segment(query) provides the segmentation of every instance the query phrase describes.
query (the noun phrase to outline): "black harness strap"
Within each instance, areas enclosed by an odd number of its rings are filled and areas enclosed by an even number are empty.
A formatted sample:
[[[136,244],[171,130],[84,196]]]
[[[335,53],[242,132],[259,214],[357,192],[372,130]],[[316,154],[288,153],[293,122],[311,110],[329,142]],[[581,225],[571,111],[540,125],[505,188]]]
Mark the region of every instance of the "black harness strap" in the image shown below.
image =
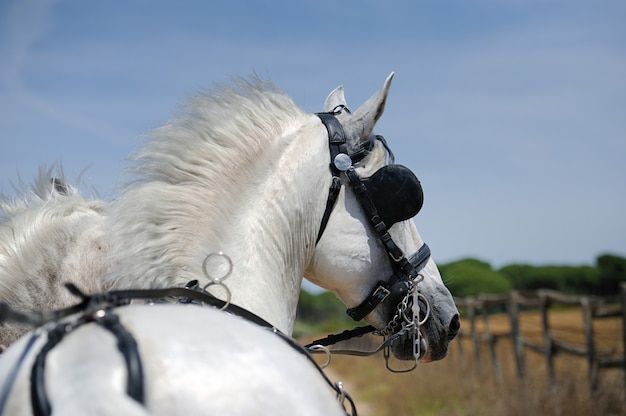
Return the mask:
[[[109,309],[101,309],[89,315],[83,315],[71,323],[61,323],[48,332],[48,340],[38,354],[31,370],[31,404],[35,416],[47,416],[51,414],[52,408],[46,393],[45,382],[45,367],[47,355],[66,336],[77,328],[87,323],[94,322],[112,333],[117,338],[117,347],[124,357],[127,371],[127,394],[140,404],[144,404],[144,392],[143,369],[136,341],[120,322],[118,316]]]
[[[13,309],[6,303],[0,301],[0,322],[14,322],[33,327],[37,327],[49,322],[56,321],[68,316],[76,314],[84,311],[87,305],[83,302],[69,307],[54,311],[32,312],[21,312]]]
[[[132,335],[120,322],[118,316],[111,311],[104,311],[103,316],[98,315],[95,320],[98,324],[111,332],[117,338],[117,347],[124,357],[128,374],[127,390],[127,394],[137,402],[143,404],[144,398],[143,368],[138,348],[137,342]]]
[[[127,301],[133,299],[140,299],[149,300],[169,298],[170,297],[183,299],[182,303],[200,303],[209,305],[226,311],[264,327],[273,328],[273,325],[257,315],[245,309],[231,303],[228,303],[204,291],[191,290],[198,285],[195,280],[187,284],[188,288],[176,287],[160,289],[150,289],[124,290],[107,292],[105,295],[117,301]]]
[[[100,308],[104,306],[111,307],[126,305],[133,299],[141,299],[148,300],[172,297],[181,299],[180,303],[202,303],[222,309],[226,306],[226,302],[207,293],[192,289],[197,286],[197,281],[193,280],[185,288],[177,287],[158,289],[152,289],[120,290],[86,296],[71,283],[65,285],[67,289],[75,295],[82,298],[82,302],[67,308],[54,311],[36,312],[21,312],[13,309],[7,304],[0,301],[0,322],[11,321],[35,327],[41,326],[49,322],[57,321],[69,316]],[[262,326],[273,326],[266,321],[254,314],[242,308],[229,303],[227,310],[235,314]]]
[[[48,322],[42,322],[43,316],[55,316],[57,320],[79,312],[79,316],[75,321],[59,323],[47,333],[48,339],[36,357],[31,372],[31,382],[30,389],[33,412],[34,416],[49,416],[53,411],[46,392],[45,383],[45,371],[47,354],[69,334],[84,324],[95,323],[110,331],[117,338],[117,347],[124,357],[128,374],[127,394],[139,403],[144,404],[143,369],[136,341],[120,322],[119,317],[111,310],[116,307],[128,304],[134,299],[139,299],[156,301],[160,299],[177,298],[179,303],[206,304],[220,309],[268,329],[278,336],[296,351],[302,354],[310,361],[330,387],[341,397],[349,403],[351,415],[357,416],[356,406],[353,400],[340,384],[332,382],[326,375],[307,349],[259,316],[239,306],[225,302],[204,291],[198,291],[198,281],[191,281],[184,288],[178,287],[159,289],[133,290],[123,290],[89,295],[85,295],[72,284],[66,284],[67,289],[83,299],[79,304],[59,311],[44,313],[24,313],[15,311],[5,304],[0,303],[0,310],[4,313],[0,317],[0,321],[11,320],[38,326]],[[8,385],[4,393],[8,396],[12,385]],[[30,345],[37,337],[33,337]],[[25,353],[30,349],[28,345]]]
[[[60,324],[48,332],[48,340],[38,354],[33,365],[31,372],[31,381],[30,388],[32,409],[35,416],[46,416],[51,414],[51,406],[46,393],[44,376],[45,372],[45,367],[47,354],[65,337],[70,326],[67,324]]]
[[[344,396],[346,400],[350,403],[351,409],[350,416],[358,416],[356,407],[354,401],[348,393],[330,380],[318,363],[314,359],[309,351],[308,346],[304,346],[304,347],[292,338],[284,334],[276,328],[272,328],[273,332],[286,342],[289,345],[294,349],[304,355],[313,365],[318,371],[322,377],[338,395]]]
[[[224,310],[270,330],[284,341],[295,350],[305,356],[313,365],[318,371],[327,384],[339,395],[343,395],[350,404],[351,410],[350,415],[357,416],[357,412],[355,404],[353,400],[349,394],[334,383],[329,379],[307,349],[290,337],[259,316],[243,308],[215,297],[207,292],[202,292],[194,290],[189,290],[199,287],[195,280],[188,283],[185,288],[148,289],[146,290],[132,290],[114,291],[106,294],[121,299],[156,299],[170,297],[178,297],[182,299],[181,303],[196,303],[200,302]]]
[[[340,342],[349,340],[355,338],[374,332],[376,328],[370,325],[368,325],[346,330],[338,334],[330,334],[324,338],[318,339],[304,346],[304,348],[309,349],[315,346],[328,346],[336,344]]]

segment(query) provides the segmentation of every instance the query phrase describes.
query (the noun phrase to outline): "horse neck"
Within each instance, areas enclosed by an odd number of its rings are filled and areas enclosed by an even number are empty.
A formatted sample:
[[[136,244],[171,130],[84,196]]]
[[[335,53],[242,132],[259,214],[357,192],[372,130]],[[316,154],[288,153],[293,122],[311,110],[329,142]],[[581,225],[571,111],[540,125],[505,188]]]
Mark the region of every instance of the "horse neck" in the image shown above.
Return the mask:
[[[324,208],[329,179],[327,169],[319,169],[329,163],[325,131],[316,117],[310,116],[300,125],[285,130],[269,144],[255,162],[239,169],[230,169],[209,182],[198,184],[168,184],[148,182],[131,187],[121,198],[113,203],[109,219],[115,247],[109,257],[110,272],[104,277],[105,284],[112,288],[145,287],[164,287],[183,284],[197,278],[204,285],[209,281],[202,273],[202,262],[208,254],[222,251],[233,263],[232,273],[225,282],[232,295],[232,302],[260,316],[285,333],[292,331],[303,273],[313,254],[316,235]],[[203,197],[216,188],[225,175],[238,176],[222,194]],[[219,290],[215,288],[215,294],[221,297]]]
[[[327,170],[319,167],[327,165],[328,154],[326,136],[313,128],[317,117],[306,128],[285,134],[274,149],[280,150],[270,172],[264,175],[255,175],[256,180],[247,183],[241,191],[247,198],[232,208],[231,220],[221,221],[204,244],[207,252],[219,250],[230,256],[233,262],[233,275],[225,282],[231,291],[234,303],[256,313],[286,333],[291,334],[293,327],[302,277],[315,249],[315,240],[324,207],[330,177]],[[318,135],[311,138],[313,132]]]

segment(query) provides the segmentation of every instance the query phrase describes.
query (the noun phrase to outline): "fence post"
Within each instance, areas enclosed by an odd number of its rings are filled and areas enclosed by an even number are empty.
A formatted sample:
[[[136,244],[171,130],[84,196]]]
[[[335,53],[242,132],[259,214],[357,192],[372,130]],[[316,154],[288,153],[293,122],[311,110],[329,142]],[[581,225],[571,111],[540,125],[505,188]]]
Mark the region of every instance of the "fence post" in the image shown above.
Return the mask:
[[[550,387],[553,393],[556,391],[556,381],[554,365],[554,358],[553,356],[555,352],[552,338],[550,334],[548,316],[548,309],[551,302],[546,293],[539,291],[538,293],[540,301],[540,305],[542,320],[542,329],[544,341],[544,351],[546,355],[546,362]]]
[[[512,291],[509,296],[508,303],[508,310],[510,318],[511,326],[512,345],[513,347],[516,364],[518,378],[523,379],[525,375],[524,368],[523,346],[519,326],[519,308],[518,299],[520,295],[517,291]]]
[[[581,300],[581,304],[583,316],[584,330],[586,341],[586,349],[588,364],[588,373],[590,388],[592,393],[596,392],[598,385],[598,358],[596,355],[592,320],[593,318],[593,311],[595,307],[594,303],[590,298],[585,296]]]
[[[473,343],[474,347],[475,363],[480,373],[482,373],[482,367],[480,359],[480,340],[478,339],[479,335],[476,326],[476,302],[474,298],[470,298],[468,301],[468,315],[470,322],[470,326],[471,336]]]
[[[485,298],[481,296],[480,301],[481,314],[483,319],[485,334],[485,338],[488,345],[492,366],[492,368],[495,380],[499,382],[502,379],[500,367],[498,362],[495,348],[497,340],[493,335],[490,328],[489,320],[489,316],[487,308],[487,303]]]
[[[560,351],[586,358],[588,363],[588,376],[592,398],[600,386],[599,379],[602,368],[621,368],[624,375],[624,388],[626,394],[626,281],[620,284],[621,307],[604,308],[600,298],[593,296],[568,295],[545,289],[536,290],[536,297],[529,298],[516,291],[509,292],[508,296],[498,295],[484,295],[459,299],[467,309],[467,315],[470,325],[470,336],[473,342],[476,369],[482,374],[483,370],[480,357],[481,343],[488,342],[496,380],[501,379],[501,372],[495,348],[500,336],[506,336],[510,334],[492,334],[489,321],[487,306],[493,304],[507,304],[511,327],[511,336],[519,379],[523,380],[525,376],[524,352],[526,347],[545,355],[549,385],[552,393],[556,393],[558,387],[555,368],[555,357]],[[585,347],[565,341],[551,334],[549,318],[549,310],[554,303],[580,307],[583,315],[583,329],[585,337]],[[605,360],[598,355],[594,337],[594,317],[617,317],[621,316],[623,352],[622,358],[617,360],[611,355]],[[543,345],[524,337],[520,328],[520,305],[529,305],[540,309],[543,338]],[[484,337],[477,327],[477,313],[481,313],[485,329]],[[553,403],[555,411],[560,410],[558,400]]]

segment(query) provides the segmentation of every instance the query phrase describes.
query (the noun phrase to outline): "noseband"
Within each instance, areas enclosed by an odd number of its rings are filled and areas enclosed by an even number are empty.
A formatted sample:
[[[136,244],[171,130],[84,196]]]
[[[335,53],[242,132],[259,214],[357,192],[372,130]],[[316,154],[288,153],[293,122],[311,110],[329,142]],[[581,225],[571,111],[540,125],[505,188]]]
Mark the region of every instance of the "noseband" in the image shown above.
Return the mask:
[[[360,177],[353,166],[353,159],[348,151],[343,127],[336,117],[343,109],[343,106],[339,112],[323,113],[317,114],[328,131],[332,180],[326,207],[317,239],[317,243],[321,238],[337,200],[341,187],[341,174],[343,173],[354,190],[358,200],[379,240],[390,257],[394,273],[390,279],[379,281],[371,292],[360,305],[347,310],[347,314],[356,321],[360,321],[381,304],[392,305],[392,310],[396,310],[401,303],[409,296],[415,285],[424,278],[419,272],[430,257],[430,248],[424,243],[419,250],[408,258],[394,241],[389,232],[389,228],[396,222],[411,218],[419,212],[423,201],[423,194],[418,180],[411,171],[401,165],[388,165],[368,179]],[[405,194],[398,207],[392,209],[401,212],[381,215],[384,207],[377,203],[376,193],[386,186],[383,180],[381,186],[375,189],[374,176],[390,175],[385,168],[401,176],[400,182],[392,181],[388,186],[400,186],[400,189],[395,190],[394,195]],[[392,329],[389,324],[385,329],[378,331],[382,335],[387,335]],[[388,150],[387,144],[382,136],[376,136]],[[394,202],[386,201],[386,205]],[[363,158],[361,153],[358,157]]]

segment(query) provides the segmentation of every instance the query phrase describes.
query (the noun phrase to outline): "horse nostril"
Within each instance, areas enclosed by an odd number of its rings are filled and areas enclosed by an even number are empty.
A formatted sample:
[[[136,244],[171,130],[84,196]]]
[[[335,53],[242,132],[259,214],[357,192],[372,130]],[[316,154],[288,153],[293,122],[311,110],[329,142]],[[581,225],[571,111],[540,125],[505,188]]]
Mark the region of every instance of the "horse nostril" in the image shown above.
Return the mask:
[[[459,315],[455,314],[452,319],[449,326],[448,340],[450,341],[453,340],[458,333],[461,327]]]

